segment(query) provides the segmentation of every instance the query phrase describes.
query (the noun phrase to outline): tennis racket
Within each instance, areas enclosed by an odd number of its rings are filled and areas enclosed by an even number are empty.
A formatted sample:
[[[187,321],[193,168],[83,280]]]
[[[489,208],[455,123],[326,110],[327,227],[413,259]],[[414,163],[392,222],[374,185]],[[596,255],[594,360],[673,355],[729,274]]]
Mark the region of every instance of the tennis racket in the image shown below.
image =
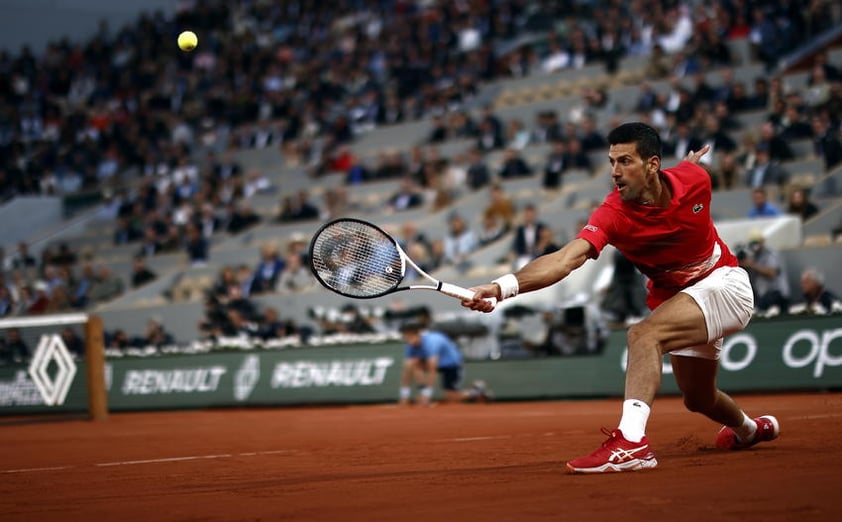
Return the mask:
[[[405,290],[432,290],[462,300],[473,299],[474,292],[465,288],[438,280],[428,274],[409,258],[394,238],[376,225],[356,218],[340,218],[324,224],[313,236],[309,249],[309,258],[312,271],[321,284],[335,293],[352,298],[374,298]],[[407,264],[430,283],[399,286],[405,277]]]

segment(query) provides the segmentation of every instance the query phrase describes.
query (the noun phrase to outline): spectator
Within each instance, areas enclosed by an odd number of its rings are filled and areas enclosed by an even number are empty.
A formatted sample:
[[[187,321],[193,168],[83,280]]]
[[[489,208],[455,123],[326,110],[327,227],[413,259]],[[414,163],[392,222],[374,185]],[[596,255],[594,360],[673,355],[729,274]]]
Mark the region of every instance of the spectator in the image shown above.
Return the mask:
[[[479,125],[479,132],[477,140],[477,148],[482,152],[486,153],[503,148],[505,143],[502,132],[501,130],[496,130],[492,120],[486,119],[482,119]]]
[[[62,329],[60,336],[63,342],[68,351],[75,356],[80,359],[84,358],[85,354],[85,349],[84,342],[80,335],[71,326],[67,326]]]
[[[258,337],[264,341],[275,339],[280,339],[300,334],[299,329],[293,320],[288,319],[282,320],[277,309],[273,307],[265,307],[263,311],[263,315],[259,324]]]
[[[621,325],[637,320],[647,315],[645,279],[632,262],[616,250],[613,257],[613,273],[599,307],[605,315],[605,319],[610,323]]]
[[[318,219],[320,212],[317,206],[310,202],[308,193],[304,190],[300,190],[293,196],[289,196],[284,199],[284,204],[281,211],[280,220],[286,222],[311,220]]]
[[[142,237],[141,233],[128,217],[124,216],[119,216],[117,219],[117,226],[114,230],[114,245],[124,245],[128,243],[133,243]]]
[[[781,188],[788,183],[790,177],[788,172],[781,166],[779,162],[772,159],[770,153],[768,143],[762,142],[755,147],[755,160],[754,167],[748,170],[745,175],[746,185],[750,187],[755,188],[771,185],[776,185]]]
[[[697,151],[701,149],[704,144],[701,138],[693,132],[689,122],[678,121],[675,126],[675,131],[674,135],[666,139],[663,144],[663,152],[664,157],[684,158],[690,151]]]
[[[825,171],[829,171],[842,161],[842,139],[840,139],[839,132],[830,123],[827,117],[821,115],[817,115],[812,118],[813,140],[813,150],[816,156],[824,160]]]
[[[501,218],[495,214],[483,214],[481,221],[481,225],[480,230],[477,235],[479,247],[483,247],[492,243],[498,240],[507,232],[507,228]]]
[[[404,177],[401,182],[396,192],[391,195],[387,201],[387,209],[392,212],[397,211],[401,211],[419,207],[424,204],[424,197],[422,192],[412,178],[408,177]]]
[[[152,271],[147,266],[143,255],[134,256],[131,280],[131,284],[133,288],[138,288],[156,279],[158,275]]]
[[[760,136],[758,141],[758,145],[765,145],[769,153],[772,160],[779,161],[789,161],[796,158],[788,142],[781,136],[777,132],[773,123],[769,121],[764,121],[760,127]]]
[[[504,153],[499,174],[500,178],[505,179],[509,179],[529,176],[533,173],[531,168],[516,149],[507,148]]]
[[[481,150],[475,147],[470,150],[468,158],[467,177],[466,181],[469,188],[475,191],[487,185],[491,179],[491,175],[487,166],[483,160]]]
[[[525,206],[521,214],[521,223],[516,227],[512,247],[512,258],[515,268],[519,268],[539,255],[537,248],[538,239],[542,230],[546,225],[538,220],[537,209],[535,205],[530,203]]]
[[[249,295],[255,295],[264,293],[274,291],[278,283],[278,281],[285,269],[286,265],[285,261],[281,258],[278,245],[272,242],[267,242],[262,245],[260,253],[260,260],[255,269],[252,275]]]
[[[260,216],[245,202],[241,201],[237,203],[232,203],[227,206],[227,215],[224,221],[225,230],[232,234],[237,234],[253,226],[261,221]]]
[[[788,312],[790,296],[789,285],[785,267],[782,259],[777,251],[767,246],[763,234],[758,231],[753,231],[750,235],[747,249],[736,253],[741,266],[749,272],[755,295],[755,310],[759,312],[774,315]]]
[[[796,104],[788,104],[786,107],[784,117],[780,123],[782,129],[780,133],[781,138],[790,141],[805,139],[812,139],[813,135],[813,129],[810,123],[804,116]]]
[[[0,361],[6,364],[19,364],[28,361],[30,354],[28,345],[21,336],[18,328],[13,327],[7,329],[5,339],[0,338]]]
[[[25,313],[32,315],[45,313],[48,308],[50,300],[49,295],[49,286],[46,282],[39,280],[34,283],[31,288],[32,298],[26,300],[25,303],[27,307]]]
[[[123,293],[124,289],[124,285],[122,279],[118,276],[112,273],[109,267],[103,264],[97,267],[88,292],[88,305],[108,301],[117,297]]]
[[[579,170],[587,172],[593,172],[593,165],[589,155],[587,153],[582,147],[581,141],[575,137],[567,139],[567,164],[569,169]]]
[[[545,226],[539,230],[535,248],[538,257],[544,255],[557,251],[560,247],[555,240],[555,234],[552,228]]]
[[[524,126],[523,121],[518,118],[511,119],[508,124],[506,147],[516,150],[522,150],[529,145],[531,138],[529,130]]]
[[[842,310],[842,303],[834,293],[826,288],[825,277],[823,273],[817,269],[811,267],[802,271],[800,279],[800,283],[802,294],[802,301],[797,307],[793,306],[790,310],[794,314],[797,310],[802,310],[807,313],[824,314],[836,311]]]
[[[11,265],[13,270],[29,269],[33,269],[37,267],[37,260],[30,252],[28,243],[22,241],[19,242],[17,251],[12,259]]]
[[[776,217],[781,215],[781,211],[775,205],[768,201],[767,193],[765,188],[761,186],[762,187],[757,187],[752,190],[752,206],[747,215],[750,218]]]
[[[483,217],[493,216],[503,226],[504,232],[508,232],[514,222],[515,216],[515,206],[511,199],[506,193],[506,191],[501,184],[496,183],[488,190],[488,205],[486,205],[482,212]]]
[[[313,288],[316,281],[309,267],[303,263],[302,256],[295,252],[291,252],[286,256],[285,267],[279,276],[275,287],[275,291],[282,294],[301,292]]]
[[[143,236],[143,240],[136,256],[154,256],[163,250],[162,245],[157,232],[153,225],[149,225],[144,229]]]
[[[819,209],[809,198],[805,188],[798,186],[791,186],[790,188],[788,205],[787,209],[787,213],[797,215],[801,217],[802,221],[806,221],[818,213]]]
[[[449,227],[446,235],[444,239],[444,252],[445,262],[454,265],[459,271],[465,271],[469,269],[472,264],[468,257],[476,250],[478,246],[476,235],[469,227],[462,215],[455,211],[449,215],[448,220]]]
[[[175,341],[172,335],[166,331],[163,325],[163,317],[155,315],[151,317],[147,320],[147,326],[144,338],[144,344],[147,346],[153,346],[159,348],[174,344]]]
[[[552,145],[552,149],[546,160],[544,170],[544,176],[542,182],[542,186],[547,189],[557,189],[561,187],[563,183],[563,173],[568,169],[567,146],[566,141],[560,140],[555,140]]]
[[[184,244],[184,248],[191,266],[203,266],[207,264],[209,257],[209,241],[202,234],[200,229],[191,223],[186,226],[186,239]]]

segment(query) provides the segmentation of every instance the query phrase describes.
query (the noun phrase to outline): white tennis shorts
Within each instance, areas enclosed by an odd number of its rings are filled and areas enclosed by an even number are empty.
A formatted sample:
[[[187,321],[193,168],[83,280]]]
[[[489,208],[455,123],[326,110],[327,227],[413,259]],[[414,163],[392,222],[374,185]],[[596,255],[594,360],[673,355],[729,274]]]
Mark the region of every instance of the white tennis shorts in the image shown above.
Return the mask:
[[[747,272],[740,267],[722,267],[715,270],[702,280],[682,291],[694,299],[703,312],[708,334],[708,344],[681,349],[670,352],[672,355],[687,356],[718,360],[724,336],[744,329],[753,314],[754,300],[753,290]]]

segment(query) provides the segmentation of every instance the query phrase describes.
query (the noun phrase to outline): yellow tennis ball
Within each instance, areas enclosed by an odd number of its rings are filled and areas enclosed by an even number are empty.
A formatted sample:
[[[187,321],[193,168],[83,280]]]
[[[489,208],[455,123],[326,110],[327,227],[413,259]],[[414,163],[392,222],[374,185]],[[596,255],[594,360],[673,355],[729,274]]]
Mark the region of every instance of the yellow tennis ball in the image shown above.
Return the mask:
[[[178,47],[184,51],[189,51],[194,49],[198,44],[198,37],[194,32],[190,31],[183,31],[178,37]]]

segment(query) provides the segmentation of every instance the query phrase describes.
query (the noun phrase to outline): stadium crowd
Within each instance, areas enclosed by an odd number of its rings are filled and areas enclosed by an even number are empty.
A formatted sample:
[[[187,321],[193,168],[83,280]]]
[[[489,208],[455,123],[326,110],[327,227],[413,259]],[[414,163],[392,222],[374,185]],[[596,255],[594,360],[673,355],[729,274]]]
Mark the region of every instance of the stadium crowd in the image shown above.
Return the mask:
[[[449,209],[462,193],[496,185],[481,229],[454,212],[445,237],[425,237],[416,230],[402,230],[405,249],[428,271],[448,264],[470,269],[467,258],[472,251],[535,219],[501,194],[495,181],[534,175],[547,190],[562,187],[566,171],[595,171],[587,153],[604,149],[607,127],[599,127],[597,114],[622,118],[608,89],[583,88],[580,107],[569,115],[544,110],[531,122],[501,119],[490,104],[474,111],[472,104],[482,86],[502,78],[542,74],[601,62],[610,74],[625,56],[648,56],[647,78],[671,80],[669,93],[657,93],[644,81],[632,115],[661,131],[665,157],[679,157],[708,143],[714,146],[707,163],[715,188],[773,188],[788,212],[810,217],[809,187],[795,185],[782,162],[795,157],[787,143],[807,139],[828,170],[842,162],[842,88],[840,66],[817,54],[805,90],[791,90],[774,70],[780,56],[834,25],[831,2],[760,2],[723,0],[711,3],[658,0],[602,2],[501,0],[496,2],[347,0],[338,2],[200,2],[169,20],[159,13],[145,14],[134,24],[114,30],[105,25],[89,42],[53,41],[41,56],[25,48],[15,55],[4,49],[0,58],[0,200],[31,193],[68,195],[99,191],[103,198],[99,219],[114,224],[113,243],[137,245],[132,288],[156,279],[144,262],[149,256],[182,251],[195,266],[209,262],[214,234],[238,234],[267,219],[249,206],[252,195],[280,193],[280,188],[259,171],[245,171],[234,157],[237,150],[278,147],[286,163],[314,178],[340,172],[347,181],[316,202],[306,191],[280,195],[277,222],[325,219],[349,210],[347,185],[385,179],[404,180],[382,209],[393,213],[420,207]],[[19,315],[83,308],[118,297],[128,286],[92,253],[48,248],[36,261],[24,243],[1,257],[0,315]],[[269,244],[258,259],[223,268],[216,285],[206,293],[209,320],[198,326],[203,335],[243,331],[294,331],[296,327],[248,304],[249,297],[263,293],[305,291],[312,285],[300,243],[283,253]],[[371,160],[356,157],[349,145],[372,128],[425,119],[434,122],[427,140]],[[750,89],[734,77],[728,39],[748,38],[757,57],[768,66]],[[529,233],[529,245],[515,241],[507,261],[519,264],[556,246],[561,238]],[[733,139],[741,113],[768,110],[765,123],[742,142]],[[201,35],[200,48],[187,55],[172,45],[176,33],[187,26]],[[437,147],[453,139],[471,139],[475,144],[467,153],[444,158]],[[538,143],[552,147],[541,165],[525,161],[521,151]],[[721,84],[708,86],[703,72],[720,70]],[[497,151],[503,158],[497,170],[486,159]]]

